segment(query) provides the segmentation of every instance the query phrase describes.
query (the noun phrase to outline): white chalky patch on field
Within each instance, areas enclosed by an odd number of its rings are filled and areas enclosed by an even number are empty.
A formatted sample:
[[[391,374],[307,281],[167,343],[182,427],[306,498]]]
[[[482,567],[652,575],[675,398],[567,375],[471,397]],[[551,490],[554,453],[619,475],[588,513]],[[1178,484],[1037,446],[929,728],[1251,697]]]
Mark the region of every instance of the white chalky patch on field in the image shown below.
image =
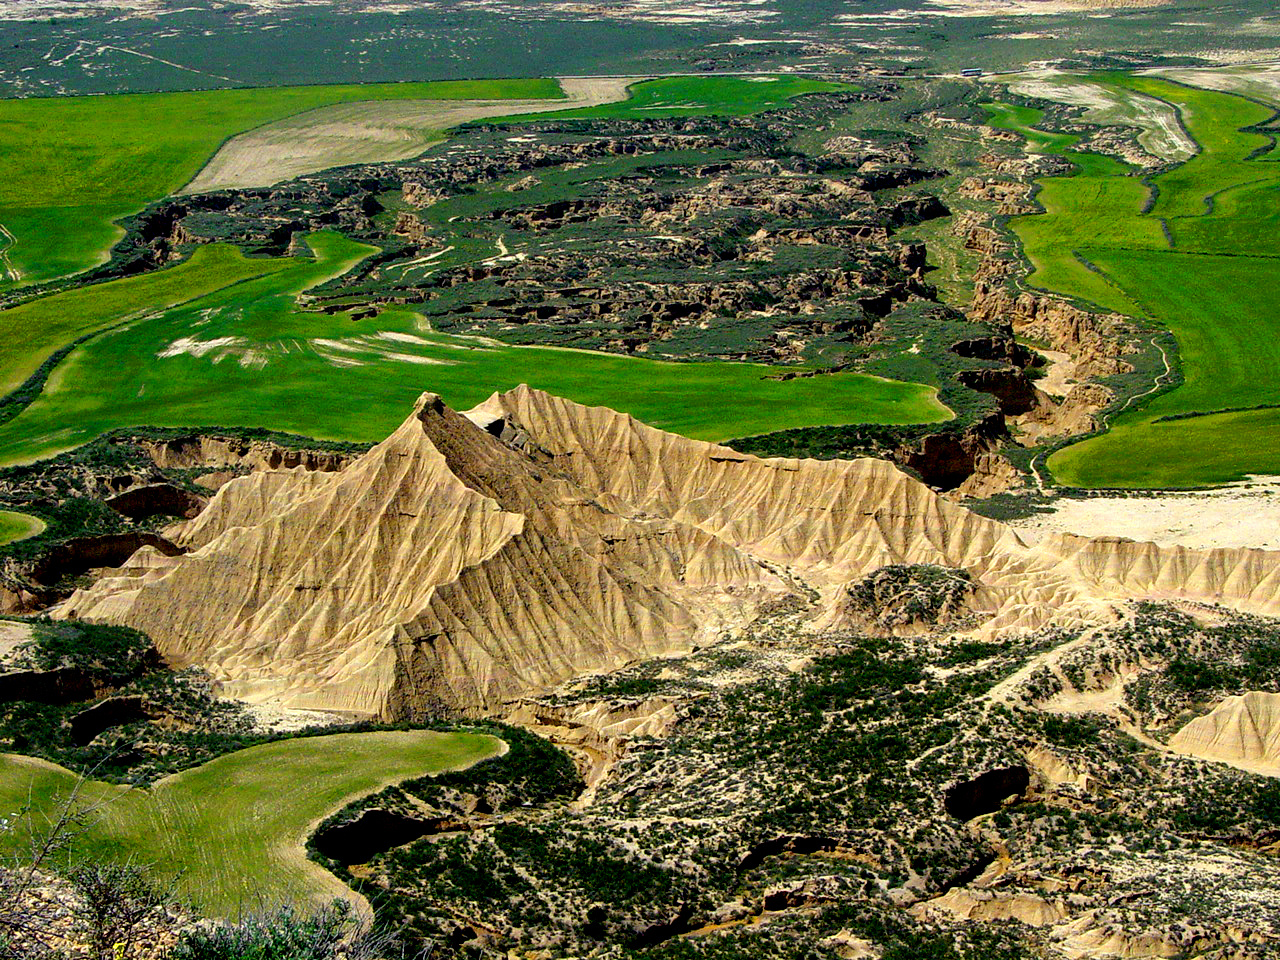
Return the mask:
[[[238,337],[231,336],[202,341],[190,337],[180,338],[161,350],[155,355],[159,358],[168,358],[184,355],[188,355],[199,358],[220,349],[241,345],[247,342]]]

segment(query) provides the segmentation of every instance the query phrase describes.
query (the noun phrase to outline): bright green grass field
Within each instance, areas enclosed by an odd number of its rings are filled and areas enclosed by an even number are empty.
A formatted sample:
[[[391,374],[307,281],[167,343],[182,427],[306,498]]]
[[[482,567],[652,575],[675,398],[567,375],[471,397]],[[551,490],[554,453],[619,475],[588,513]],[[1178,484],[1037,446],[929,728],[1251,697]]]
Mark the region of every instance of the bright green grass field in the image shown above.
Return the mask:
[[[33,825],[38,834],[44,819],[62,809],[62,800],[76,793],[78,808],[93,811],[88,828],[75,841],[72,854],[110,859],[130,859],[205,915],[228,916],[274,904],[351,895],[335,877],[305,858],[304,843],[317,823],[357,798],[410,778],[465,767],[500,753],[502,741],[484,734],[419,731],[385,731],[292,739],[244,749],[138,789],[88,780],[77,791],[78,777],[63,767],[13,755],[0,755],[0,817],[10,818],[30,802],[33,815],[0,836],[0,853],[21,856]]]
[[[83,270],[101,262],[121,233],[113,222],[184,186],[228,137],[263,124],[328,104],[366,100],[554,98],[564,96],[557,80],[527,79],[239,89],[207,92],[0,100],[0,224],[14,239],[9,244],[0,232],[0,289],[5,289],[4,272],[11,269],[26,283],[45,281]]]
[[[109,328],[128,319],[170,307],[253,277],[278,272],[287,266],[287,262],[244,258],[235,247],[207,246],[198,248],[189,259],[176,266],[150,274],[84,287],[32,301],[0,313],[0,393],[8,393],[23,383],[49,355],[86,334]]]
[[[45,526],[44,522],[38,518],[17,512],[0,510],[0,546],[28,538],[41,532]]]
[[[1186,87],[1153,78],[1106,74],[1094,77],[1099,82],[1153,96],[1175,105],[1201,149],[1196,157],[1153,180],[1158,193],[1148,213],[1149,188],[1117,161],[1069,151],[1070,142],[1042,135],[1033,142],[1045,152],[1062,153],[1079,165],[1075,175],[1043,179],[1038,197],[1047,212],[1010,221],[1034,267],[1028,282],[1044,289],[1087,300],[1175,333],[1185,384],[1116,418],[1109,433],[1064,448],[1048,459],[1051,472],[1063,483],[1086,487],[1181,488],[1236,481],[1251,473],[1280,473],[1280,447],[1275,430],[1280,421],[1276,411],[1241,411],[1260,404],[1280,403],[1280,356],[1275,291],[1280,289],[1280,165],[1260,157],[1269,140],[1244,128],[1269,120],[1273,111],[1240,97]],[[1014,111],[989,107],[994,123],[1023,132],[1038,119],[1031,110]],[[1206,415],[1157,423],[1160,417],[1187,414]]]
[[[334,234],[315,234],[308,240],[318,259],[251,261],[284,267],[107,332],[78,347],[54,371],[39,399],[0,429],[0,463],[25,462],[69,449],[113,428],[132,426],[262,426],[321,438],[370,442],[383,439],[409,415],[415,398],[423,391],[439,392],[454,408],[464,409],[499,391],[525,383],[580,402],[619,409],[655,426],[700,439],[718,440],[798,426],[852,423],[921,423],[950,417],[931,387],[849,373],[778,381],[776,367],[739,363],[672,363],[584,351],[502,345],[494,341],[431,333],[421,315],[406,309],[387,310],[375,319],[352,321],[349,316],[298,312],[294,297],[304,289],[343,272],[374,249]]]
[[[578,109],[505,118],[513,120],[540,120],[574,118],[656,118],[678,116],[747,116],[783,106],[792,98],[806,94],[856,90],[854,86],[793,76],[747,77],[725,76],[699,76],[663,78],[638,82],[630,87],[628,99],[620,102]]]

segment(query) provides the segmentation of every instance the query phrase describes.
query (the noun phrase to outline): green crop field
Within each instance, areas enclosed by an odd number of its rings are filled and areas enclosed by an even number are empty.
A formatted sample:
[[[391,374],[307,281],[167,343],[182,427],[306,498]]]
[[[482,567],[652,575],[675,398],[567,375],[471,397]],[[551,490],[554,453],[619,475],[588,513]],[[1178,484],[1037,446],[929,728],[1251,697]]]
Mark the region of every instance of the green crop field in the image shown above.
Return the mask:
[[[722,76],[672,77],[638,82],[629,88],[629,99],[620,102],[585,108],[513,117],[503,120],[541,120],[575,118],[654,118],[678,116],[746,116],[783,106],[789,100],[805,94],[856,90],[855,86],[792,76],[752,77]]]
[[[1074,175],[1044,179],[1038,198],[1047,212],[1011,220],[1032,265],[1030,285],[1090,301],[1175,334],[1185,383],[1116,417],[1110,432],[1058,450],[1048,461],[1054,476],[1065,484],[1094,487],[1190,487],[1234,481],[1252,473],[1280,473],[1280,445],[1274,439],[1278,411],[1248,409],[1280,402],[1280,341],[1275,336],[1274,291],[1280,287],[1280,165],[1268,160],[1270,139],[1250,128],[1270,120],[1273,110],[1237,96],[1191,88],[1149,77],[1103,74],[1093,80],[1119,91],[1130,90],[1163,100],[1179,110],[1185,128],[1201,148],[1195,157],[1152,179],[1156,194],[1120,161],[1071,151],[1074,139],[1034,132],[1037,110],[989,105],[993,124],[1033,135],[1034,150],[1065,155],[1078,164]]]
[[[659,427],[698,438],[716,440],[798,426],[850,423],[920,423],[948,418],[932,387],[848,373],[779,381],[777,368],[743,363],[672,363],[583,351],[515,346],[430,332],[422,316],[407,309],[388,309],[374,319],[354,321],[347,315],[300,312],[294,307],[297,293],[345,270],[373,249],[333,234],[315,234],[309,239],[317,259],[247,261],[271,272],[101,334],[79,347],[55,369],[39,399],[0,429],[0,462],[23,462],[69,449],[110,429],[128,426],[261,426],[329,439],[377,442],[405,419],[418,393],[434,390],[459,409],[476,404],[493,392],[526,383],[587,404],[607,405]]]
[[[42,520],[28,515],[11,511],[0,510],[0,546],[22,540],[40,533],[46,527]]]
[[[777,381],[775,368],[739,363],[678,364],[587,352],[504,345],[423,331],[419,316],[403,309],[383,312],[375,328],[338,316],[292,313],[260,281],[112,333],[80,348],[56,371],[45,392],[29,409],[0,429],[0,462],[24,462],[68,449],[112,428],[135,425],[263,426],[329,439],[377,441],[401,423],[419,392],[432,390],[460,409],[476,404],[492,392],[527,383],[584,403],[604,405],[630,413],[655,426],[698,438],[716,440],[791,427],[837,423],[918,423],[945,419],[949,414],[930,387],[850,374]],[[203,310],[217,311],[186,351],[159,358],[166,345],[182,345]],[[264,295],[247,309],[242,298],[256,291]],[[291,271],[278,277],[284,283],[300,275]],[[215,342],[229,337],[240,341],[220,346]]]
[[[486,734],[419,731],[391,731],[310,737],[276,742],[237,751],[142,788],[79,780],[70,770],[43,761],[0,754],[0,816],[11,822],[14,814],[30,803],[32,815],[0,835],[0,853],[21,856],[33,826],[37,832],[74,792],[79,808],[91,811],[88,828],[74,839],[73,855],[132,860],[203,913],[222,917],[280,902],[297,902],[343,895],[345,889],[331,874],[305,858],[304,843],[315,824],[353,800],[395,782],[469,765],[497,754],[502,742]]]
[[[409,99],[518,99],[563,97],[557,80],[527,79],[240,89],[210,92],[0,100],[0,291],[15,281],[33,284],[74,273],[100,263],[121,233],[113,221],[181,188],[231,135],[323,105],[366,100]]]
[[[12,391],[33,374],[49,354],[86,335],[198,297],[249,278],[276,272],[287,266],[287,262],[244,258],[237,249],[224,246],[208,246],[197,249],[190,259],[174,267],[146,275],[93,285],[38,299],[0,313],[0,393]]]

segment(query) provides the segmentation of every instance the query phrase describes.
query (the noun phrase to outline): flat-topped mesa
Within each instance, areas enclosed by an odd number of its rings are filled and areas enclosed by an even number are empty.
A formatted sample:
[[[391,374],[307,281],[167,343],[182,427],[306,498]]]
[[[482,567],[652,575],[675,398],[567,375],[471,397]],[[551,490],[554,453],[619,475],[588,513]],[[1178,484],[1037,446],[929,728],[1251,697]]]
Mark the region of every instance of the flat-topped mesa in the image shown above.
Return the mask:
[[[765,460],[644,426],[623,413],[583,406],[522,386],[460,415],[428,393],[391,437],[337,472],[263,471],[226,483],[203,513],[177,534],[187,554],[168,558],[145,548],[113,576],[73,595],[59,615],[128,624],[149,633],[171,663],[208,668],[229,694],[292,706],[351,711],[387,717],[418,717],[442,710],[476,714],[496,712],[518,697],[546,692],[577,675],[687,650],[744,628],[781,597],[815,597],[806,630],[848,626],[848,587],[887,564],[928,564],[965,569],[976,583],[971,603],[986,633],[1109,617],[1111,600],[1152,595],[1234,603],[1255,612],[1280,612],[1280,553],[1164,550],[1149,544],[1061,537],[1030,548],[1012,529],[952,504],[884,461]]]

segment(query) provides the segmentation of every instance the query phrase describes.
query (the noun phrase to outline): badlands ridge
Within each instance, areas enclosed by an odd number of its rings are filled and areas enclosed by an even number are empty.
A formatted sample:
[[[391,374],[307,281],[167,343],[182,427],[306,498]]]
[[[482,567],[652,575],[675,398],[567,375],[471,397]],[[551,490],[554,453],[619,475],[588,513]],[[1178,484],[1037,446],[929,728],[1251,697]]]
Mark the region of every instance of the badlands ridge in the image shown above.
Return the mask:
[[[124,624],[146,631],[171,664],[204,666],[236,697],[288,706],[403,718],[450,712],[498,714],[517,698],[548,692],[574,676],[711,643],[781,609],[800,610],[804,630],[823,631],[861,625],[848,588],[886,564],[928,564],[964,570],[975,585],[968,602],[977,635],[1106,622],[1118,600],[1182,599],[1221,604],[1252,613],[1280,615],[1280,554],[1248,549],[1197,550],[1059,533],[1029,545],[1011,527],[967,511],[884,461],[761,459],[657,430],[605,408],[589,408],[522,386],[461,415],[428,393],[391,437],[339,471],[263,470],[225,484],[202,514],[171,532],[185,554],[171,557],[144,547],[119,571],[74,594],[58,615]]]

